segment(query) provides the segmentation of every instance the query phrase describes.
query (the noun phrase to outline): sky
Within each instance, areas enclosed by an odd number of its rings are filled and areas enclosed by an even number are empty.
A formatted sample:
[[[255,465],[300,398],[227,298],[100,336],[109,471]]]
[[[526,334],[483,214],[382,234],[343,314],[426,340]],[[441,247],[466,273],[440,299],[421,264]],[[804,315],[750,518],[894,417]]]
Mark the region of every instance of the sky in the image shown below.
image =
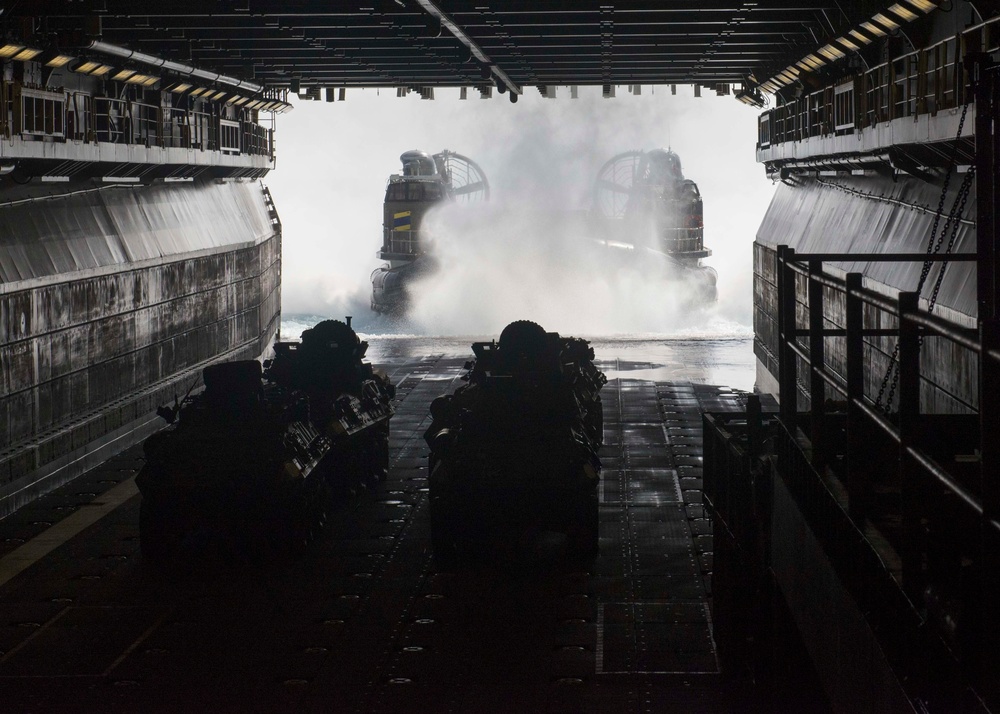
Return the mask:
[[[553,100],[528,87],[515,105],[498,92],[486,100],[470,88],[468,100],[460,100],[458,89],[436,89],[434,100],[396,96],[395,90],[348,89],[343,102],[296,101],[293,111],[275,117],[276,167],[266,178],[283,223],[282,315],[354,316],[356,326],[370,333],[405,333],[435,335],[495,334],[511,319],[533,319],[551,330],[590,335],[699,333],[749,335],[752,321],[752,241],[774,189],[754,155],[758,111],[733,99],[706,91],[694,98],[692,87],[644,86],[637,97],[622,87],[608,100],[597,87],[581,87],[576,99],[562,86]],[[685,176],[698,184],[704,201],[705,244],[714,254],[704,261],[718,272],[719,300],[715,305],[691,308],[687,286],[583,260],[557,211],[589,209],[590,190],[600,167],[617,152],[671,147],[681,158]],[[434,153],[447,149],[472,157],[488,175],[492,191],[489,205],[444,207],[430,221],[443,255],[444,270],[422,288],[409,318],[403,324],[373,315],[369,309],[370,273],[379,266],[384,190],[389,175],[400,171],[399,155],[412,148]]]

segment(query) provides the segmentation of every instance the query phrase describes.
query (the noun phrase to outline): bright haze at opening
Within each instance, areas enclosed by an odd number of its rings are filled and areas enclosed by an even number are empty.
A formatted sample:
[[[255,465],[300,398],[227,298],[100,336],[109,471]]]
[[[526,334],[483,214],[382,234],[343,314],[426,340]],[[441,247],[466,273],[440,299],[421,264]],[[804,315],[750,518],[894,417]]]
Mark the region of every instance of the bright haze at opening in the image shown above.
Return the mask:
[[[356,328],[370,334],[495,335],[512,319],[532,319],[550,330],[582,335],[749,336],[752,322],[752,241],[773,189],[754,157],[757,112],[728,96],[692,96],[692,87],[646,86],[638,97],[619,87],[616,98],[603,99],[600,88],[580,87],[577,100],[562,86],[555,99],[545,99],[532,87],[513,105],[505,94],[484,100],[470,88],[468,101],[459,101],[458,90],[437,89],[435,101],[421,100],[414,94],[398,99],[393,90],[348,90],[345,103],[297,101],[295,111],[277,118],[277,167],[267,179],[283,222],[282,314],[340,317],[353,314]],[[609,262],[603,254],[589,249],[570,213],[589,210],[593,183],[603,163],[619,152],[669,147],[680,156],[685,177],[697,183],[704,201],[705,244],[714,254],[702,262],[718,270],[718,303],[695,309],[689,302],[691,287],[682,280],[664,280],[658,271]],[[388,175],[400,172],[399,155],[409,149],[457,151],[475,160],[487,174],[492,188],[489,204],[447,204],[433,211],[427,222],[442,269],[417,287],[409,318],[398,322],[374,315],[369,308],[371,271],[381,264],[382,204]]]

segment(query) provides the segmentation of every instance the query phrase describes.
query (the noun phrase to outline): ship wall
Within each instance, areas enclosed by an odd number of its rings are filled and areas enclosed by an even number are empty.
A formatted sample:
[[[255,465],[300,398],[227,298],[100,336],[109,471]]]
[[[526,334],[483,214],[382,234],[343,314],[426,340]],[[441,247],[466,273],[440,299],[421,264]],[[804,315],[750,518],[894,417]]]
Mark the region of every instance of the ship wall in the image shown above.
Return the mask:
[[[863,176],[843,176],[826,178],[798,178],[778,184],[754,243],[754,348],[758,366],[758,389],[776,394],[778,370],[777,246],[786,245],[801,253],[926,253],[943,187],[909,177]],[[975,357],[967,351],[941,338],[926,338],[921,349],[921,406],[924,413],[966,413],[977,405],[978,381]],[[934,311],[971,328],[976,324],[976,280],[974,263],[958,262],[948,264]],[[917,290],[923,263],[855,262],[825,263],[826,271],[842,276],[850,271],[863,273],[865,286],[894,298],[901,291]],[[865,393],[874,398],[882,389],[896,341],[889,337],[865,338]],[[846,327],[844,297],[824,287],[824,314],[827,329]],[[842,376],[846,375],[845,338],[827,337],[824,343],[827,365]],[[967,219],[958,225],[953,248],[954,253],[976,252],[975,228]],[[866,328],[895,328],[896,319],[866,305],[863,320]],[[808,326],[805,278],[796,276],[797,323],[801,329]],[[807,409],[809,402],[804,386],[809,384],[808,366],[799,364],[799,408]],[[922,290],[921,304],[926,309],[940,268],[934,264]],[[963,176],[953,176],[944,203],[946,215],[952,206]],[[975,217],[975,192],[973,184],[963,215]],[[827,398],[844,399],[828,387]],[[946,218],[940,219],[937,234],[941,236]],[[887,397],[892,384],[890,379],[883,394]],[[952,234],[949,228],[944,241],[946,247]]]
[[[259,358],[268,348],[280,318],[280,226],[258,183],[227,182],[198,185],[163,185],[83,191],[59,198],[9,203],[0,209],[0,517],[164,426],[154,410],[197,385],[202,367],[214,361]]]

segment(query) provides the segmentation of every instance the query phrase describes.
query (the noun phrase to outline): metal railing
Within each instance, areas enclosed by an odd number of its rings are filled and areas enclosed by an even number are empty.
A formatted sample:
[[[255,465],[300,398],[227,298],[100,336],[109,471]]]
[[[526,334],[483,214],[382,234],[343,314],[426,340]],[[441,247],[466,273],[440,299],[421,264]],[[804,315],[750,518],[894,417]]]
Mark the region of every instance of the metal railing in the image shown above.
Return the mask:
[[[219,119],[219,148],[222,153],[227,154],[240,154],[241,140],[240,122],[223,119]]]
[[[16,85],[13,92],[13,131],[25,137],[42,137],[49,136],[57,138],[65,138],[65,94],[42,88]]]
[[[935,44],[876,66],[833,87],[827,87],[801,96],[762,114],[758,121],[758,149],[765,149],[778,144],[810,138],[849,134],[895,119],[931,114],[961,106],[971,100],[969,71],[962,59],[971,54],[994,52],[1000,48],[1000,17],[992,19]]]
[[[995,621],[983,608],[1000,596],[1000,564],[993,550],[1000,541],[1000,468],[993,442],[1000,437],[1000,319],[980,318],[978,330],[965,327],[919,308],[919,293],[902,291],[895,299],[863,287],[861,273],[848,273],[842,278],[824,271],[825,262],[911,262],[977,261],[978,254],[924,255],[798,254],[786,245],[777,247],[778,342],[780,417],[792,444],[807,438],[814,467],[830,469],[843,483],[849,517],[863,533],[867,523],[891,523],[895,533],[885,535],[900,557],[900,584],[915,607],[933,617],[931,600],[942,600],[942,591],[963,604],[959,607],[960,631],[950,644],[973,670],[999,638]],[[944,415],[923,413],[921,406],[921,348],[926,339],[944,339],[976,356],[981,395],[975,414]],[[873,336],[898,338],[898,413],[888,414],[865,391],[865,339]],[[843,340],[845,375],[831,368],[825,355],[829,340]],[[866,327],[865,312],[871,325],[877,313],[890,315],[897,326],[891,329]],[[878,454],[890,456],[889,473],[874,467]],[[796,278],[806,281],[806,304],[797,300]],[[809,410],[799,412],[799,393],[809,394]],[[844,324],[830,327],[831,314],[843,315]],[[800,364],[806,366],[807,382],[799,387]],[[834,311],[825,309],[831,299],[839,301]],[[898,495],[886,503],[886,488]]]
[[[678,229],[666,230],[662,236],[662,247],[663,251],[672,254],[704,251],[703,228],[676,228]]]
[[[0,81],[0,105],[6,106],[6,112],[0,111],[0,132],[5,138],[42,139],[91,143],[116,143],[160,147],[210,150],[232,155],[257,155],[273,158],[273,130],[245,119],[228,119],[214,113],[174,108],[165,109],[155,105],[128,99],[94,96],[86,92],[59,90],[22,85],[15,82]]]
[[[386,229],[384,232],[383,247],[382,252],[385,254],[419,256],[422,252],[422,242],[420,238],[420,231],[412,230],[396,230]]]

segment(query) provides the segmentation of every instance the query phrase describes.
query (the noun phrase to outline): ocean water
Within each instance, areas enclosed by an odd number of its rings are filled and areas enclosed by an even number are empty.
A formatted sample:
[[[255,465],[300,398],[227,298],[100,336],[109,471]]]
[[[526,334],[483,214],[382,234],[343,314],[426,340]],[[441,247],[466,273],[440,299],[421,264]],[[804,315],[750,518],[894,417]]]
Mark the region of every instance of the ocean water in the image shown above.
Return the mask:
[[[697,327],[691,327],[671,333],[640,333],[609,335],[574,334],[589,340],[608,378],[642,379],[657,381],[679,381],[723,385],[746,391],[753,390],[755,378],[752,329],[748,326],[723,320],[714,320]],[[375,365],[390,366],[415,356],[472,356],[472,342],[496,339],[500,335],[454,335],[440,336],[416,334],[405,331],[405,325],[367,323],[353,323],[360,336],[369,343],[367,358]],[[283,340],[298,340],[304,330],[327,318],[319,315],[283,315],[279,336]]]

